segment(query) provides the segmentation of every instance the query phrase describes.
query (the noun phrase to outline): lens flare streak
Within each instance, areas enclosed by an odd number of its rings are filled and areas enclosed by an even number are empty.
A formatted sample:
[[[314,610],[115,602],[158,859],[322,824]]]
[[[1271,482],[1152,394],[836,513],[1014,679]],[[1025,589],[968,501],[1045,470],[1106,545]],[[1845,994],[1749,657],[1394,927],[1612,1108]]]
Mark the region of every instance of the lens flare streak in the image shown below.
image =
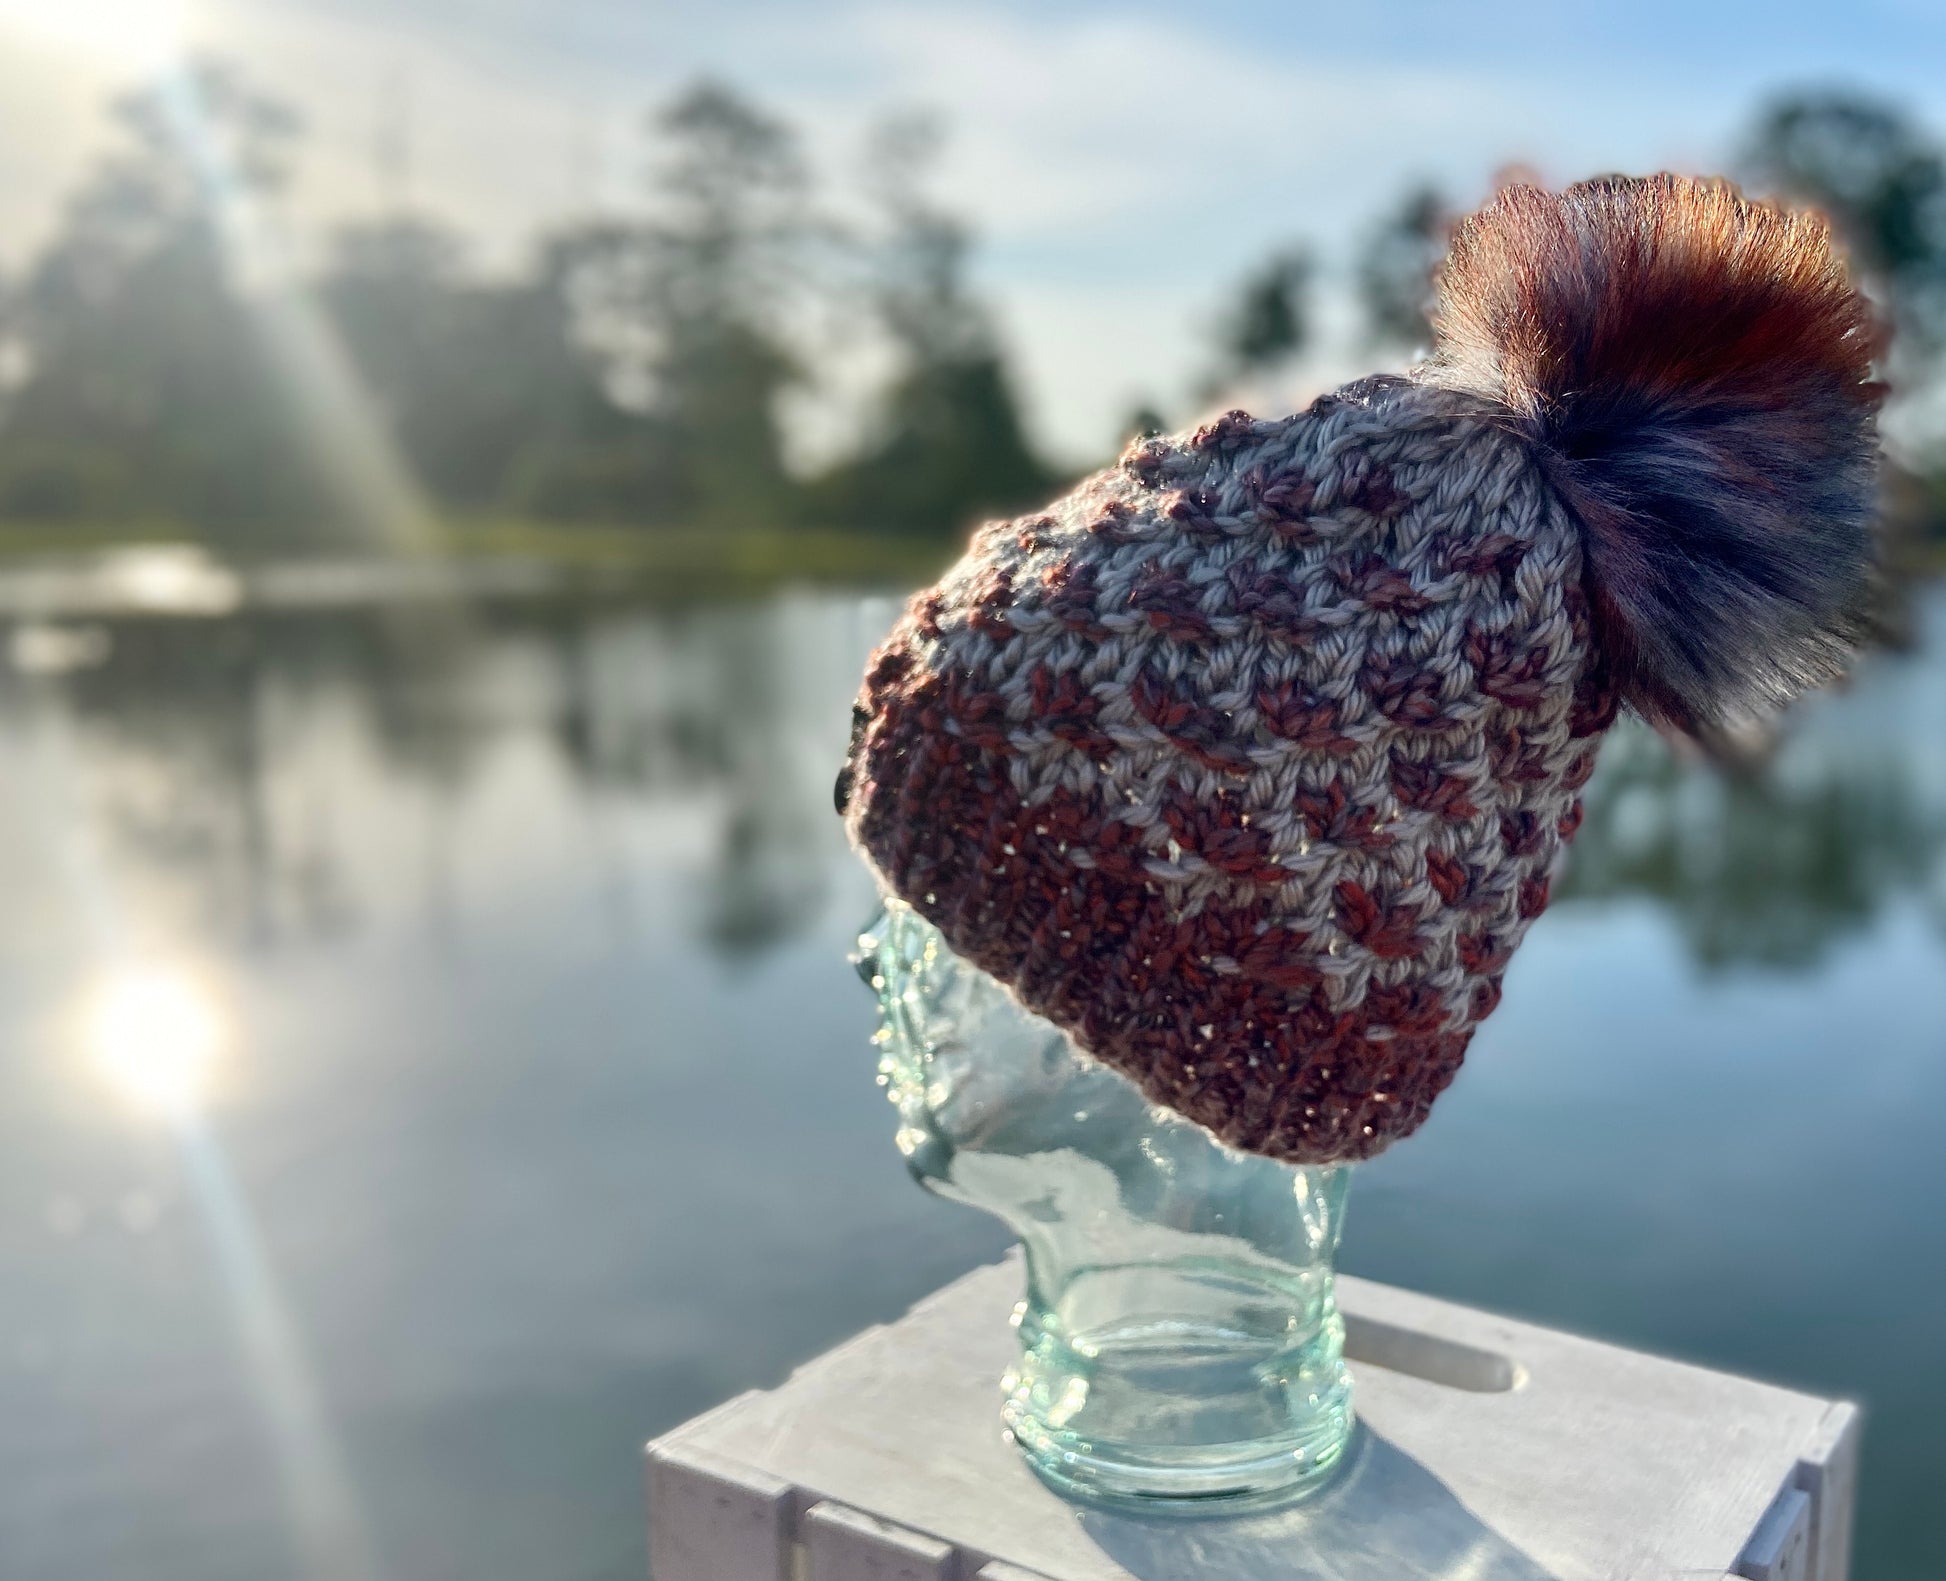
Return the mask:
[[[219,1147],[193,1117],[179,1128],[184,1164],[243,1343],[257,1401],[270,1437],[306,1576],[318,1581],[376,1581],[379,1572],[348,1468],[299,1336],[287,1312],[245,1199]]]

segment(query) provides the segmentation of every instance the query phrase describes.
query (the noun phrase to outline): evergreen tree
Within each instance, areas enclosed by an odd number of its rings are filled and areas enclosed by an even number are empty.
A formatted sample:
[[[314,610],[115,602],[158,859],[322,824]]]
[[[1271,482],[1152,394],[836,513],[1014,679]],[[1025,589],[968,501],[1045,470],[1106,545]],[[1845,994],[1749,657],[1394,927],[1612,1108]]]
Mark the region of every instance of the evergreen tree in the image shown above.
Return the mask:
[[[1308,251],[1294,247],[1276,253],[1245,278],[1237,298],[1221,324],[1218,341],[1226,363],[1240,375],[1265,371],[1300,352],[1308,335],[1308,320],[1305,300],[1315,271]]]
[[[1936,140],[1896,106],[1853,92],[1814,90],[1786,93],[1763,110],[1748,143],[1743,165],[1754,183],[1815,207],[1830,217],[1860,267],[1890,307],[1897,327],[1915,351],[1932,352],[1946,345],[1946,157]]]
[[[893,352],[895,369],[860,455],[827,475],[817,491],[820,513],[850,524],[891,531],[947,533],[965,528],[978,516],[1027,506],[1047,492],[1056,480],[1028,445],[999,341],[988,313],[968,289],[964,273],[970,244],[965,228],[931,201],[924,184],[941,145],[937,128],[925,118],[903,118],[883,125],[873,139],[870,163],[880,229],[867,254],[868,292],[874,317]]]
[[[501,506],[525,491],[570,514],[618,513],[640,503],[638,491],[609,484],[598,503],[563,488],[559,473],[596,450],[608,455],[636,447],[647,424],[612,401],[591,356],[576,344],[562,261],[551,249],[535,270],[510,282],[483,283],[466,277],[458,238],[423,219],[401,216],[342,231],[320,291],[330,316],[416,477],[437,499],[469,511]]]
[[[801,372],[788,348],[789,312],[800,303],[812,228],[808,177],[792,132],[727,89],[705,81],[682,94],[656,118],[659,152],[649,220],[641,232],[639,278],[647,341],[655,347],[649,365],[652,413],[665,425],[681,470],[680,493],[689,516],[728,526],[766,525],[792,514],[794,486],[785,469],[779,410],[780,397]]]
[[[1272,374],[1302,351],[1310,332],[1308,299],[1316,267],[1308,249],[1294,245],[1280,249],[1244,275],[1214,326],[1216,360],[1198,389],[1203,402],[1229,399],[1238,387]]]
[[[1367,340],[1373,345],[1394,347],[1411,352],[1429,349],[1433,338],[1428,316],[1433,294],[1433,273],[1446,250],[1453,217],[1450,206],[1434,186],[1421,185],[1410,188],[1365,237],[1355,264],[1356,289],[1364,317]]]

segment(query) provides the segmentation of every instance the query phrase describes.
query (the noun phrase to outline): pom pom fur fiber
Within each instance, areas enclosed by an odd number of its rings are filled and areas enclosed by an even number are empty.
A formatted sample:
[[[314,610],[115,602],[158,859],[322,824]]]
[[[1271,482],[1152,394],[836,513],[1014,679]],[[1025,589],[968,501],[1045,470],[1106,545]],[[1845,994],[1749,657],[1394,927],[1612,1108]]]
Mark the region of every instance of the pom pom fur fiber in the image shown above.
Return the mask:
[[[1763,715],[1838,672],[1851,648],[1872,563],[1878,386],[1870,373],[1880,342],[1869,306],[1850,280],[1823,219],[1748,200],[1727,182],[1663,176],[1591,179],[1558,193],[1513,186],[1460,226],[1438,281],[1435,356],[1421,376],[1498,402],[1540,448],[1554,485],[1581,522],[1598,637],[1624,699],[1657,726],[1704,738]]]

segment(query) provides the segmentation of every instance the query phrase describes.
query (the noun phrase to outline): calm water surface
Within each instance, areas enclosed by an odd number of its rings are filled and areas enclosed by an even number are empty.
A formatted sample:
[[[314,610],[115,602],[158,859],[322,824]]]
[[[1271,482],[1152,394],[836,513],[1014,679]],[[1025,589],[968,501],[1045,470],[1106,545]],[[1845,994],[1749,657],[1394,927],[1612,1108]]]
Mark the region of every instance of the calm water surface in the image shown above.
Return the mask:
[[[861,657],[891,616],[884,600],[790,595],[765,604],[668,614],[613,606],[476,616],[465,638],[410,615],[146,622],[9,638],[17,664],[0,678],[0,1574],[12,1581],[254,1581],[293,1574],[524,1581],[641,1576],[640,1443],[703,1407],[754,1386],[1001,1249],[999,1231],[906,1182],[866,1045],[872,1007],[841,958],[871,899],[828,802]],[[1420,1136],[1359,1174],[1343,1261],[1349,1270],[1824,1392],[1860,1395],[1870,1405],[1858,1572],[1865,1580],[1946,1575],[1938,1497],[1946,1456],[1946,600],[1931,601],[1916,655],[1879,657],[1848,694],[1817,702],[1764,771],[1733,785],[1684,768],[1639,733],[1611,740],[1562,899],[1531,935],[1457,1085]],[[201,1117],[173,1125],[131,1101],[99,1068],[101,1005],[178,1034],[187,994],[221,1045]]]

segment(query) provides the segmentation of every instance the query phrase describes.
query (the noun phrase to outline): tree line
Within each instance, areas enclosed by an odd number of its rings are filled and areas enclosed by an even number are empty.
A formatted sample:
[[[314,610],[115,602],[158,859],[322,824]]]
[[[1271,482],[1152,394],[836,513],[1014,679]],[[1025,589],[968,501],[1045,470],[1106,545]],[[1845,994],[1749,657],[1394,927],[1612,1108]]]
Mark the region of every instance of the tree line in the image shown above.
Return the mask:
[[[406,470],[440,513],[712,529],[803,524],[947,537],[978,517],[1033,503],[1064,481],[1029,438],[993,316],[968,281],[972,235],[931,192],[942,135],[927,117],[897,117],[878,127],[845,205],[835,204],[789,124],[720,82],[695,83],[648,118],[650,177],[634,211],[549,233],[516,275],[490,278],[471,268],[462,236],[405,207],[338,231],[319,265],[294,281],[276,246],[302,133],[295,116],[230,67],[204,62],[178,81],[129,95],[113,107],[119,138],[73,193],[51,238],[0,291],[0,521],[172,523],[238,552],[276,552],[335,541],[346,506],[266,323],[296,300],[318,315]],[[1739,175],[1831,214],[1900,333],[1890,375],[1914,385],[1933,380],[1946,336],[1946,159],[1926,131],[1892,107],[1856,94],[1811,92],[1783,96],[1758,115],[1739,154]],[[1292,240],[1236,281],[1209,329],[1205,376],[1164,410],[1148,403],[1129,415],[1130,432],[1170,426],[1238,386],[1266,385],[1310,345],[1319,267],[1311,246]],[[1364,334],[1375,353],[1401,360],[1426,343],[1429,282],[1456,210],[1443,192],[1414,186],[1358,239],[1349,262]],[[812,465],[793,464],[783,417],[788,403],[823,391],[835,356],[879,371],[851,443]]]
[[[267,316],[300,299],[322,320],[407,470],[437,509],[546,519],[708,526],[826,522],[867,529],[947,533],[973,514],[1026,503],[1060,482],[1028,440],[995,326],[967,283],[968,232],[927,191],[938,133],[921,118],[894,119],[873,136],[860,212],[841,224],[824,208],[792,129],[725,86],[701,82],[652,117],[653,176],[639,214],[572,225],[542,239],[519,274],[493,279],[470,270],[462,237],[420,213],[401,211],[341,229],[299,293],[277,278],[276,227],[300,138],[296,117],[226,66],[200,64],[185,82],[133,94],[113,106],[119,141],[70,198],[54,236],[5,289],[0,344],[0,520],[169,520],[241,550],[331,542],[344,495],[309,439]],[[861,433],[841,457],[806,471],[787,464],[782,405],[817,382],[819,348],[869,342],[884,375]]]

